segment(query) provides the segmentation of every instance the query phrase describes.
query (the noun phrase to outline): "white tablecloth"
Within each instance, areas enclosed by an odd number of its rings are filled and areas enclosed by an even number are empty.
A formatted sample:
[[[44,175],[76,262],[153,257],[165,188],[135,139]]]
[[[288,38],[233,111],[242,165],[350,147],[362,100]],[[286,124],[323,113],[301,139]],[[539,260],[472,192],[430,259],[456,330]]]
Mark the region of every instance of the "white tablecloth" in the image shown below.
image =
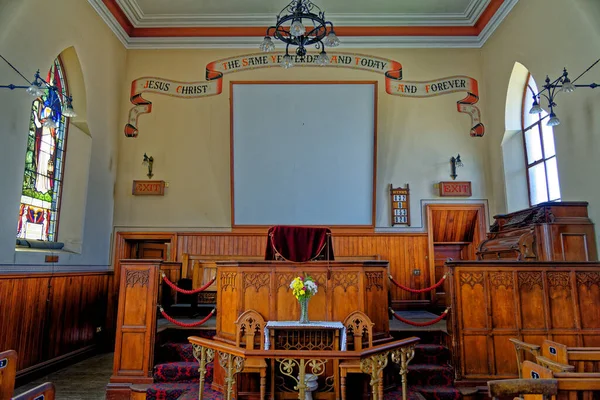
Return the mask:
[[[265,342],[264,350],[269,350],[270,346],[270,337],[269,332],[270,328],[283,328],[281,329],[291,328],[289,329],[308,327],[313,328],[318,327],[340,329],[341,351],[346,351],[346,328],[340,321],[317,321],[306,323],[300,323],[297,321],[268,321],[264,328]]]

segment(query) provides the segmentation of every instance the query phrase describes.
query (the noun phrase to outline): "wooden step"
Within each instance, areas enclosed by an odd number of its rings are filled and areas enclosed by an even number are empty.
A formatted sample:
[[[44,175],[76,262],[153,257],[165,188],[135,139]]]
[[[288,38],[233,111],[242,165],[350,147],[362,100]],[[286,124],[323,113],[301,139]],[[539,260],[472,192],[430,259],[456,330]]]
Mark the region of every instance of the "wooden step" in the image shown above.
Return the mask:
[[[146,400],[146,394],[147,390],[150,385],[148,384],[136,384],[130,386],[130,400]]]

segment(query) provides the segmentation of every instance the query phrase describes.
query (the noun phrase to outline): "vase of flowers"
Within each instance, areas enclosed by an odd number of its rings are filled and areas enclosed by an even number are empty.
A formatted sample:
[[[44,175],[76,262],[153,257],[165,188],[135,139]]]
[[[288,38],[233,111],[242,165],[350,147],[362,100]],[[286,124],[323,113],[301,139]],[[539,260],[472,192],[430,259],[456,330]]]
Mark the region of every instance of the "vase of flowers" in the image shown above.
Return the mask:
[[[292,290],[293,294],[299,302],[300,306],[300,316],[299,323],[309,323],[308,312],[308,302],[312,296],[316,294],[318,290],[317,285],[313,278],[309,276],[303,277],[297,277],[292,280],[290,287]]]

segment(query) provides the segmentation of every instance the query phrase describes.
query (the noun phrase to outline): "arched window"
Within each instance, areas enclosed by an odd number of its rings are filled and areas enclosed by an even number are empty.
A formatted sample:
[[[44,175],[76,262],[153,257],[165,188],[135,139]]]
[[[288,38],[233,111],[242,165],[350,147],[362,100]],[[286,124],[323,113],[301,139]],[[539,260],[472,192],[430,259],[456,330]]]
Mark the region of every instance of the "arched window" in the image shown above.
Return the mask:
[[[56,241],[57,236],[63,177],[63,167],[65,158],[67,131],[67,118],[63,115],[62,106],[65,102],[64,96],[69,94],[66,80],[60,58],[55,60],[46,77],[46,81],[56,87],[56,90],[45,90],[43,95],[33,100],[25,160],[25,165],[20,210],[17,231],[17,238]]]
[[[544,111],[540,114],[529,114],[533,104],[533,96],[539,92],[533,77],[529,74],[524,92],[522,111],[522,128],[525,147],[526,168],[529,192],[529,201],[531,206],[548,201],[560,201],[561,198],[556,155],[553,128],[547,125],[547,119],[548,113]]]

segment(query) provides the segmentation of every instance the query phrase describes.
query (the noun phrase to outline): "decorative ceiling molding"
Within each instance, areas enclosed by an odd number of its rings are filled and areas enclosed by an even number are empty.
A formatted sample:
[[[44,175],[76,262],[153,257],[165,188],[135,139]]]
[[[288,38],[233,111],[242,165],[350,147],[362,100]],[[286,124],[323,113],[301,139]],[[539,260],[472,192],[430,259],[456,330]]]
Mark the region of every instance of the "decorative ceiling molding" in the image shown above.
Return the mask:
[[[182,27],[217,27],[228,26],[261,27],[272,25],[274,21],[274,14],[209,14],[205,15],[197,14],[158,14],[146,15],[139,6],[137,0],[115,0],[135,28]],[[343,14],[327,13],[328,19],[335,22],[335,26],[473,26],[492,0],[471,0],[463,13],[441,13],[437,14],[419,13],[349,14]]]
[[[340,28],[335,31],[342,40],[342,48],[480,48],[491,35],[519,0],[472,0],[464,15],[448,14],[434,23],[429,16],[429,25],[425,25],[425,20],[417,21],[424,15],[401,15],[406,21],[412,19],[412,23],[398,23],[396,15],[367,15],[359,20],[356,16],[347,16],[346,24],[339,24],[339,18],[330,17]],[[257,40],[262,36],[264,27],[273,23],[273,15],[267,21],[260,21],[251,25],[241,25],[236,19],[248,19],[248,15],[207,16],[202,25],[197,23],[198,16],[193,16],[189,19],[197,21],[188,25],[181,23],[171,26],[164,22],[153,22],[149,25],[135,26],[146,18],[135,0],[87,0],[124,45],[127,49],[151,49],[258,48]],[[216,24],[217,18],[226,18],[227,24]],[[236,28],[231,28],[223,25],[229,25]],[[374,25],[368,26],[369,21]],[[456,21],[450,22],[454,17]]]

